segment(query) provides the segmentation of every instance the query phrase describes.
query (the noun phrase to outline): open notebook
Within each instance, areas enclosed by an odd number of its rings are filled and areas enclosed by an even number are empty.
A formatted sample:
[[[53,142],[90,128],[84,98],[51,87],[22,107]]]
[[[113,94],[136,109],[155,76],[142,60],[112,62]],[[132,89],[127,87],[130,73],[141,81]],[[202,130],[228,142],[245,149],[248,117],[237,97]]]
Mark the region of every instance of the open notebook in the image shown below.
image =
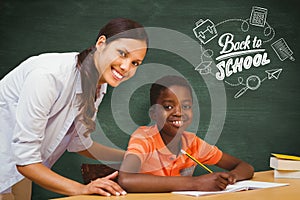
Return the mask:
[[[178,194],[194,196],[202,196],[206,195],[219,194],[233,192],[247,190],[260,189],[264,188],[268,188],[284,186],[289,185],[288,183],[280,183],[268,182],[256,181],[246,180],[244,181],[239,181],[232,185],[228,185],[225,190],[221,191],[176,191],[171,193],[176,194]]]

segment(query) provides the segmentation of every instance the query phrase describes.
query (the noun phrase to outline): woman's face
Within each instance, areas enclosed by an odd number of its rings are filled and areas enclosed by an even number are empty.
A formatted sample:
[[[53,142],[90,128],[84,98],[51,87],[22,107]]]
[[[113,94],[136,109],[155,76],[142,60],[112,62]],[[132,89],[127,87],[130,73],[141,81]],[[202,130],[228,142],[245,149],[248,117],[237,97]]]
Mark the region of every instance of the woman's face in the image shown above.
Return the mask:
[[[96,44],[97,51],[95,52],[94,59],[95,65],[100,75],[99,84],[108,83],[110,86],[115,87],[119,85],[122,82],[131,78],[135,73],[138,67],[142,62],[146,54],[147,49],[147,45],[145,41],[133,39],[125,38],[120,38],[113,41],[107,44],[105,36],[100,36]]]

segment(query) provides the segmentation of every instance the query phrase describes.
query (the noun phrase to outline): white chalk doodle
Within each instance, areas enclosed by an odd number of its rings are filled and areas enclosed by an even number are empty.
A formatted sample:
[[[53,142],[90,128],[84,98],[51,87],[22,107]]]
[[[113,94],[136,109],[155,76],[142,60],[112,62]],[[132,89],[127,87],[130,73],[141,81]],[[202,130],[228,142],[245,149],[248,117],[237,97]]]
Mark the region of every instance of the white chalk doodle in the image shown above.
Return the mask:
[[[277,80],[278,79],[280,74],[281,74],[282,70],[283,69],[273,69],[269,70],[264,71],[267,73],[268,77],[269,80],[274,78],[275,79]]]
[[[200,63],[194,68],[202,75],[210,75],[214,76],[219,80],[224,80],[225,83],[233,87],[241,87],[234,96],[235,99],[239,98],[247,92],[245,91],[255,91],[261,86],[264,81],[273,79],[278,80],[282,70],[282,68],[265,70],[266,75],[262,78],[257,75],[251,75],[244,80],[241,76],[238,77],[237,82],[232,83],[224,79],[236,73],[242,73],[243,69],[248,70],[251,66],[258,67],[271,63],[266,50],[263,44],[270,42],[274,39],[276,34],[275,31],[267,21],[268,9],[257,6],[252,6],[250,17],[246,19],[229,19],[216,23],[209,19],[203,20],[201,19],[196,22],[196,26],[193,29],[194,35],[200,40],[202,51]],[[292,50],[289,47],[284,39],[281,38],[270,45],[281,61],[288,59],[295,61]],[[244,39],[235,39],[233,32],[222,32],[223,28],[227,23],[235,23],[240,26],[241,31],[244,33],[248,32]],[[204,45],[214,40],[218,35],[218,31],[220,32],[220,36],[217,42],[221,48],[220,55],[217,55],[213,58],[214,51],[212,49],[204,50],[203,44]],[[252,35],[253,30],[261,35]],[[218,61],[215,65],[214,61]]]
[[[234,96],[236,99],[240,97],[249,89],[253,91],[258,89],[265,80],[275,79],[278,80],[280,75],[282,71],[282,68],[278,69],[274,69],[268,70],[265,71],[267,75],[267,76],[262,79],[259,76],[255,75],[251,75],[246,79],[246,83],[244,83],[244,81],[242,77],[238,77],[238,83],[231,83],[227,81],[224,82],[228,84],[229,85],[235,87],[241,85],[245,86],[239,90]]]
[[[228,85],[236,87],[237,86],[242,85],[246,86],[245,85],[243,77],[238,77],[238,82],[236,83],[231,83],[225,80],[225,83],[229,84]]]
[[[196,23],[195,22],[196,26],[193,30],[194,33],[196,37],[200,40],[202,44],[206,44],[207,43],[216,37],[218,34],[214,24],[210,19],[205,19],[207,20],[199,19]]]
[[[264,27],[266,23],[267,16],[268,10],[265,8],[260,7],[256,6],[254,6],[253,5],[252,10],[250,17],[250,24],[255,26]]]
[[[238,98],[245,93],[248,89],[252,90],[256,90],[260,87],[261,83],[261,79],[256,75],[253,75],[249,76],[246,80],[246,86],[238,91],[235,95],[234,98]]]
[[[210,61],[205,61],[205,59],[203,59],[203,56],[206,56],[207,52],[212,52],[210,56],[208,57],[212,57],[213,51],[209,49],[203,52],[201,56],[201,61],[199,64],[195,69],[197,71],[202,75],[206,75],[209,74],[214,75],[212,72],[211,65],[212,63],[210,58]],[[222,24],[229,22],[237,21],[242,22],[241,25],[241,30],[244,32],[248,31],[249,27],[249,22],[248,24],[249,19],[244,20],[242,19],[229,19],[224,21],[223,21],[215,25],[213,23],[210,19],[209,22],[211,28],[204,29],[206,30],[203,31],[207,31],[210,33],[213,33],[213,31],[208,31],[209,30],[216,29],[217,26],[219,26]],[[200,26],[203,30],[203,27],[199,25],[199,21],[197,22],[198,26],[196,26],[193,30],[194,33],[197,38],[204,44],[206,44],[217,36],[217,34],[216,34],[211,37],[201,37],[200,34],[203,36],[201,32],[200,31]],[[275,35],[275,32],[273,28],[266,22],[265,21],[266,26],[264,30],[264,35],[267,36],[272,36],[268,40],[262,41],[263,43],[271,41]],[[244,29],[245,26],[248,26],[247,30]],[[200,20],[203,23],[200,23],[204,25],[203,20]],[[217,32],[216,30],[214,31]],[[270,34],[273,33],[272,35]]]
[[[212,61],[204,61],[200,63],[195,69],[196,71],[200,71],[198,72],[203,75],[208,74],[212,73],[211,72],[211,68],[210,66],[212,63]]]
[[[203,50],[201,55],[201,61],[199,65],[195,67],[195,70],[199,72],[201,75],[205,75],[209,74],[214,75],[212,72],[211,64],[213,63],[212,59],[211,59],[213,55],[213,51],[211,49],[207,49],[205,50],[201,49]]]
[[[270,37],[266,40],[263,40],[263,43],[267,43],[271,41],[275,36],[275,31],[266,21],[265,26],[263,32],[263,33],[265,37]],[[244,33],[245,32],[249,31],[250,26],[249,23],[250,19],[245,19],[247,20],[242,20],[241,29]]]
[[[287,59],[288,57],[291,61],[295,61],[295,58],[291,55],[293,55],[293,53],[289,47],[286,42],[283,38],[280,38],[280,39],[271,44],[271,46],[277,55],[280,60],[283,61]]]

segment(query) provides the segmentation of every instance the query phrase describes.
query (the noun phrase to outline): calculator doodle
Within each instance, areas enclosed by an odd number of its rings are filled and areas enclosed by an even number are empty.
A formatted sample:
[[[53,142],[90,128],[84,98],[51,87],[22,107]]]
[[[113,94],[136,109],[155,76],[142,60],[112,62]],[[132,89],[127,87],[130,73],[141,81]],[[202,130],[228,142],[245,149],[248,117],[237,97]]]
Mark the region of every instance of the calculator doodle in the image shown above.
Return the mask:
[[[254,7],[253,5],[252,10],[250,18],[250,24],[256,26],[264,27],[266,22],[267,16],[268,9],[267,11],[267,9],[255,6]]]

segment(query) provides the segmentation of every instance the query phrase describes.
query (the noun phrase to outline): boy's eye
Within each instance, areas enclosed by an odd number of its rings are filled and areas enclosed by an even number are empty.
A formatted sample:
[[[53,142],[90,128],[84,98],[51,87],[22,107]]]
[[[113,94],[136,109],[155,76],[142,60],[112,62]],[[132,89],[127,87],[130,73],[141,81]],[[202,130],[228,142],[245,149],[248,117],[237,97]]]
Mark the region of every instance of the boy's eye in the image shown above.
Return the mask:
[[[164,106],[163,106],[165,110],[170,110],[174,107],[170,105],[166,105]]]

